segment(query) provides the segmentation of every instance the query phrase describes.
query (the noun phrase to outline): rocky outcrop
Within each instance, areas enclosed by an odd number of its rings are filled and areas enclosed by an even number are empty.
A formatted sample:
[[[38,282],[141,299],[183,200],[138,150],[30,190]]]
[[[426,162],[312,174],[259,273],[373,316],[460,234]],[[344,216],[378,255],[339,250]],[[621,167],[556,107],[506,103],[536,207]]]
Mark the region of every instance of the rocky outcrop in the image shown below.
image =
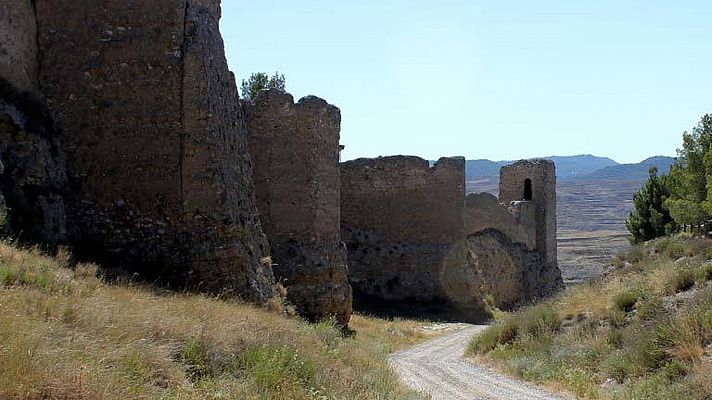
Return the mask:
[[[244,122],[239,106],[235,79],[228,69],[219,32],[219,0],[160,0],[140,2],[124,0],[96,0],[80,2],[36,0],[41,86],[66,141],[68,178],[71,188],[69,238],[79,256],[93,258],[106,266],[125,267],[143,277],[261,301],[271,296],[273,280],[267,242],[260,225],[251,178],[251,163],[247,152]]]
[[[22,240],[53,246],[67,242],[67,219],[64,198],[67,191],[67,183],[65,159],[59,136],[49,115],[42,101],[30,92],[20,92],[7,82],[0,81],[0,162],[4,167],[0,173],[0,191],[4,198],[4,206],[8,209],[5,232]]]
[[[495,306],[501,309],[509,309],[547,297],[560,289],[561,276],[560,271],[548,267],[539,252],[527,249],[525,244],[514,242],[503,233],[495,229],[487,229],[470,235],[449,254],[440,277],[448,297],[455,303],[467,307],[479,306],[484,301],[490,301]]]
[[[305,97],[295,104],[291,95],[277,90],[261,91],[255,101],[245,103],[249,149],[253,159],[253,173],[258,207],[260,211],[262,224],[270,242],[276,279],[284,283],[291,303],[295,305],[300,314],[312,320],[333,316],[344,325],[348,323],[352,310],[352,294],[347,275],[346,252],[340,240],[340,213],[339,140],[341,118],[339,109],[316,97]]]
[[[67,229],[64,196],[67,190],[66,164],[60,137],[43,99],[37,93],[37,39],[33,4],[28,0],[16,0],[0,4],[0,163],[3,167],[0,172],[0,192],[3,198],[2,204],[5,233],[26,241],[51,245],[63,244],[67,239]]]

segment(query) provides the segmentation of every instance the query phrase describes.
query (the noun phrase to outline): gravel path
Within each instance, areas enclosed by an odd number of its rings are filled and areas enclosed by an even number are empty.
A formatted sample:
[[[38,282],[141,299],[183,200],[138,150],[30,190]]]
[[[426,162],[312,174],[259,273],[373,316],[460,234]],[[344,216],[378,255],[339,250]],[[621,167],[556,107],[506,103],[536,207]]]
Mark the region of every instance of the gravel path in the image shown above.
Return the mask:
[[[470,363],[462,358],[467,343],[472,336],[486,328],[485,326],[458,324],[451,333],[404,351],[391,355],[390,363],[405,383],[414,389],[430,394],[433,400],[470,400],[474,399],[499,400],[556,400],[563,399],[536,387],[496,373]]]

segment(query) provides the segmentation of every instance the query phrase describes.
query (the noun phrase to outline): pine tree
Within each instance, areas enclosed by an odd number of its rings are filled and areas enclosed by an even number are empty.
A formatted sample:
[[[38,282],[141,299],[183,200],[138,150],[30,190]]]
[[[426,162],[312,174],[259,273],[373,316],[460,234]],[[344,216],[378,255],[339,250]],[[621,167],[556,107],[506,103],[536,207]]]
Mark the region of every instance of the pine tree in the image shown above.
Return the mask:
[[[283,91],[286,91],[286,81],[284,75],[277,72],[271,77],[264,73],[253,73],[248,80],[242,80],[241,90],[243,98],[247,100],[253,101],[262,89],[275,89]]]
[[[634,210],[626,221],[626,225],[632,236],[631,240],[635,243],[639,243],[669,234],[672,230],[674,222],[665,204],[670,195],[669,187],[667,187],[665,177],[659,177],[657,173],[657,167],[650,168],[648,181],[645,184],[639,191],[635,193],[633,200]]]

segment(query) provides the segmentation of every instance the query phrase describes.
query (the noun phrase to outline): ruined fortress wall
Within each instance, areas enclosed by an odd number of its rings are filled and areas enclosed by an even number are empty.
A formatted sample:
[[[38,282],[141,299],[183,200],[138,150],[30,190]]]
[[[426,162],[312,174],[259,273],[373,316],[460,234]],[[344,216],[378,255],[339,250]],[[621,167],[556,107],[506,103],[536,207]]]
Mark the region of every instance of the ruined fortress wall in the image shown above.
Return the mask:
[[[464,221],[465,233],[469,235],[489,229],[495,229],[503,233],[514,242],[525,244],[528,250],[536,249],[536,226],[533,222],[535,208],[524,203],[515,211],[504,207],[495,196],[489,193],[475,193],[469,195],[465,198]]]
[[[30,0],[10,0],[0,2],[0,77],[7,82],[11,82],[15,88],[21,91],[30,91],[36,89],[37,77],[37,48],[36,25],[33,6]]]
[[[395,156],[375,159],[362,159],[346,162],[341,164],[342,198],[342,237],[348,248],[350,278],[354,291],[354,300],[365,301],[369,299],[401,300],[410,298],[419,301],[447,300],[439,279],[440,270],[444,257],[463,236],[462,214],[464,203],[464,158],[442,158],[432,168],[426,160],[417,157]]]
[[[444,288],[454,303],[466,306],[476,306],[485,298],[491,299],[496,307],[503,309],[510,309],[549,296],[561,288],[561,276],[559,271],[548,266],[539,252],[530,250],[524,244],[513,242],[507,235],[496,229],[487,229],[468,236],[449,253],[440,277]]]
[[[107,0],[72,2],[56,0],[36,0],[41,84],[67,140],[69,176],[74,194],[71,204],[71,236],[80,254],[90,256],[107,265],[120,264],[147,277],[155,277],[208,290],[237,294],[260,301],[271,295],[271,267],[259,264],[269,251],[259,223],[251,180],[251,166],[246,150],[244,125],[239,109],[234,77],[228,71],[218,27],[220,9],[218,0],[159,0],[142,2]]]
[[[527,194],[526,190],[527,180],[531,183],[530,201],[536,206],[536,248],[542,255],[547,263],[553,268],[557,268],[556,213],[556,181],[555,166],[553,162],[548,160],[530,160],[518,162],[502,168],[500,175],[500,193],[499,198],[501,203],[506,204],[524,200]]]
[[[295,104],[292,96],[276,89],[261,92],[254,102],[245,102],[249,149],[253,159],[253,175],[262,224],[270,242],[276,278],[284,283],[288,291],[288,298],[301,314],[314,321],[334,314],[342,324],[347,324],[351,314],[351,288],[347,278],[346,253],[340,238],[340,189],[339,166],[340,110],[317,97],[305,97]]]

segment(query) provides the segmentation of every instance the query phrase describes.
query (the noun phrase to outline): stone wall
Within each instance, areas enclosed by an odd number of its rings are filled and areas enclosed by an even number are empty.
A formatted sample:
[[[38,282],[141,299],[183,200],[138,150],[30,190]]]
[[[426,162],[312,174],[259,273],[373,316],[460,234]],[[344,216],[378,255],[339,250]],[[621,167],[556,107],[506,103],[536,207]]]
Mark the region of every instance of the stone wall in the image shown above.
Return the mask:
[[[288,299],[302,315],[314,321],[334,314],[340,323],[347,324],[352,310],[352,297],[347,275],[346,254],[340,238],[340,189],[339,166],[340,110],[317,97],[305,97],[295,104],[291,95],[277,90],[261,91],[253,103],[245,103],[249,148],[253,161],[253,172],[257,201],[263,227],[269,239],[276,278],[284,283],[288,291]]]
[[[498,307],[511,308],[546,296],[561,288],[561,275],[551,254],[540,247],[548,245],[556,230],[546,225],[552,205],[550,199],[555,198],[553,167],[535,162],[517,163],[519,174],[514,176],[505,175],[503,194],[511,197],[515,182],[525,175],[533,181],[533,201],[523,201],[523,187],[517,187],[517,198],[503,205],[491,194],[474,194],[464,197],[464,163],[462,159],[443,159],[431,168],[425,160],[414,157],[389,157],[367,160],[356,160],[342,164],[342,237],[348,247],[350,275],[357,307],[381,301],[393,301],[403,304],[440,302],[458,309],[480,309],[488,298]]]
[[[7,82],[11,82],[18,91],[31,91],[36,89],[37,77],[37,48],[36,25],[33,6],[30,0],[11,0],[0,2],[0,76]]]
[[[439,277],[444,257],[463,236],[462,219],[464,192],[464,158],[442,158],[432,168],[426,160],[417,157],[395,156],[375,159],[362,159],[346,162],[341,164],[342,198],[342,238],[347,245],[351,284],[354,289],[354,302],[363,304],[372,301],[410,299],[417,302],[448,301]]]
[[[251,163],[247,152],[244,123],[239,104],[234,76],[228,71],[219,30],[220,9],[218,0],[160,0],[141,2],[126,0],[95,0],[79,2],[36,0],[41,88],[49,100],[56,121],[65,133],[69,176],[71,189],[69,234],[78,254],[99,261],[104,265],[126,267],[144,277],[215,292],[235,294],[259,301],[271,296],[273,279],[270,264],[264,261],[270,252],[261,229],[251,179]]]
[[[533,204],[535,209],[536,241],[536,250],[541,253],[545,261],[552,268],[558,269],[556,232],[557,228],[556,217],[556,181],[555,164],[548,160],[525,160],[501,168],[499,198],[501,203],[508,205],[514,203],[512,207],[517,207],[517,204],[525,199],[526,183],[530,181],[531,199],[527,200]]]
[[[501,204],[495,196],[489,193],[475,193],[465,196],[464,225],[465,233],[469,235],[484,231],[488,229],[495,229],[501,232],[516,243],[522,243],[530,250],[534,250],[536,246],[535,208],[531,204],[524,202],[519,204],[515,210],[508,209]]]

